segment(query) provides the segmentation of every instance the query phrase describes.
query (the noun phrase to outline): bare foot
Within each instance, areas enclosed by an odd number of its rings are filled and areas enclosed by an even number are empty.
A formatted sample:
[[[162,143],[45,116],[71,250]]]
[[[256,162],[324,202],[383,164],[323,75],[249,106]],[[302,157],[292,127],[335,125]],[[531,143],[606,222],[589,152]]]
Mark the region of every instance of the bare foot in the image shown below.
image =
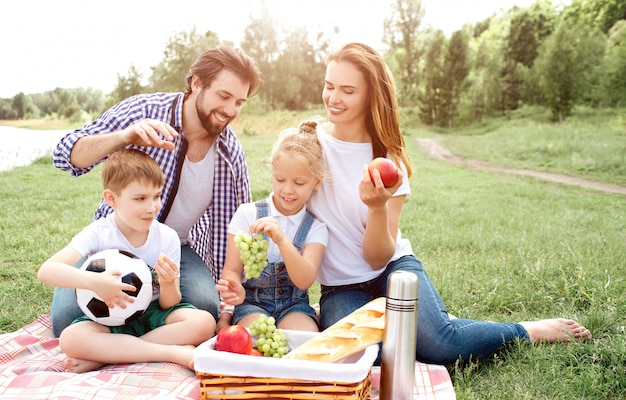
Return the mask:
[[[573,320],[561,318],[547,319],[536,321],[519,322],[527,331],[529,335],[531,343],[537,343],[546,342],[550,343],[567,342],[573,339],[577,339],[583,341],[591,339],[592,335],[588,329]]]
[[[176,354],[174,358],[169,361],[176,363],[194,370],[193,365],[194,360],[193,353],[195,346],[191,345],[181,345],[176,347]]]
[[[105,365],[106,364],[95,361],[80,359],[78,358],[66,357],[64,361],[64,371],[66,372],[81,373],[90,371],[95,370]]]

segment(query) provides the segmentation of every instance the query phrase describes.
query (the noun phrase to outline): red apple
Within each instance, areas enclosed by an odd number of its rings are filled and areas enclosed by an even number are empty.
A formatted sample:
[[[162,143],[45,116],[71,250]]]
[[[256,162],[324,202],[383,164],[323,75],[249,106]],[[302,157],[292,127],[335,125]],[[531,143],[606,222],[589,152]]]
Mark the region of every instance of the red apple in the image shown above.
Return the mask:
[[[377,157],[369,164],[368,169],[372,183],[374,183],[373,172],[374,169],[376,169],[380,172],[381,179],[385,187],[390,187],[396,184],[398,177],[398,170],[395,165],[392,161],[386,158],[381,157]]]
[[[252,337],[245,327],[238,325],[233,325],[222,328],[218,333],[215,343],[215,349],[219,351],[225,351],[235,353],[249,355],[252,349]]]

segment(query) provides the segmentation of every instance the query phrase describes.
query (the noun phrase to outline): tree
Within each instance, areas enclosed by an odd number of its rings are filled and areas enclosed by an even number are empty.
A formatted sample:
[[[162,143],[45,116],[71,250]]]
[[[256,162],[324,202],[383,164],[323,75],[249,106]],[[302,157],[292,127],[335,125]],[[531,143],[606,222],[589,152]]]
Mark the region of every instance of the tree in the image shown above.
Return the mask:
[[[396,0],[391,9],[391,16],[384,19],[384,41],[389,47],[389,53],[395,57],[395,65],[397,65],[397,71],[394,71],[398,88],[398,93],[401,103],[406,104],[417,99],[417,73],[418,65],[421,54],[418,50],[416,38],[424,15],[424,10],[420,0]]]
[[[450,39],[444,61],[444,74],[445,78],[443,82],[442,93],[442,117],[439,122],[451,127],[454,125],[454,120],[458,113],[457,106],[464,87],[465,80],[469,72],[468,55],[468,38],[466,33],[461,30],[453,33]]]
[[[244,38],[241,44],[242,49],[251,57],[255,60],[264,76],[264,86],[260,95],[266,108],[274,109],[276,105],[274,97],[277,81],[285,78],[275,73],[273,68],[273,64],[279,57],[280,53],[276,26],[276,22],[270,15],[264,2],[262,2],[260,11],[250,15],[251,22],[245,29]]]
[[[128,76],[117,75],[117,84],[113,91],[109,95],[106,105],[107,110],[109,108],[118,102],[124,99],[143,92],[144,88],[141,83],[142,75],[134,65],[131,65],[128,71]]]
[[[601,92],[599,96],[611,105],[626,105],[626,20],[622,20],[615,24],[609,32],[607,48],[602,64],[601,81]]]
[[[148,89],[152,91],[173,92],[185,91],[186,85],[186,77],[194,61],[204,52],[219,45],[220,41],[216,33],[209,31],[203,34],[199,33],[194,26],[189,32],[179,32],[170,37],[164,51],[164,56],[161,62],[156,66],[151,68],[152,72],[149,81]]]
[[[573,25],[583,25],[592,28],[596,28],[607,34],[610,30],[618,21],[626,19],[626,2],[623,0],[573,0],[570,5],[563,10],[563,18]]]
[[[590,90],[589,84],[598,65],[604,51],[604,39],[595,32],[585,27],[577,26],[572,26],[566,23],[562,23],[540,48],[534,67],[534,73],[538,80],[539,86],[545,94],[545,104],[552,110],[553,118],[561,122],[572,113],[574,105],[578,102],[585,91]]]
[[[471,109],[468,113],[472,121],[479,121],[485,116],[494,114],[499,107],[500,97],[502,90],[502,83],[498,76],[504,61],[501,54],[502,42],[500,38],[499,32],[491,32],[491,30],[487,30],[478,38],[474,39],[474,44],[476,48],[473,64],[468,75],[468,88],[469,102]]]
[[[51,99],[49,113],[57,115],[64,118],[77,120],[80,116],[81,110],[77,102],[75,94],[71,90],[62,88],[55,88],[50,94]]]
[[[537,2],[530,7],[521,9],[515,7],[510,11],[511,15],[508,34],[506,38],[506,44],[503,54],[505,61],[500,75],[504,83],[502,95],[502,110],[515,109],[519,106],[521,98],[524,70],[532,67],[537,56],[539,47],[542,43],[552,32],[556,17],[556,12],[551,3]]]
[[[90,87],[88,88],[79,88],[75,89],[75,96],[78,104],[82,110],[88,113],[92,114],[101,112],[104,106],[104,96],[101,90],[97,90]]]
[[[28,101],[27,97],[22,91],[13,97],[11,106],[15,113],[15,119],[23,119],[27,113]]]
[[[320,79],[324,74],[324,62],[318,55],[314,44],[309,43],[309,31],[302,27],[291,29],[286,36],[282,52],[274,63],[273,72],[282,78],[275,81],[273,89],[275,105],[291,110],[304,110],[311,104],[316,104],[321,101],[320,92]],[[316,35],[318,41],[317,46],[323,48],[328,48],[328,41],[323,39],[323,32]]]
[[[444,78],[443,66],[447,42],[444,33],[440,30],[425,32],[422,36],[426,44],[426,48],[424,54],[423,66],[420,72],[422,85],[422,89],[419,96],[420,120],[424,123],[430,125],[438,124],[442,105],[442,100],[441,96]]]

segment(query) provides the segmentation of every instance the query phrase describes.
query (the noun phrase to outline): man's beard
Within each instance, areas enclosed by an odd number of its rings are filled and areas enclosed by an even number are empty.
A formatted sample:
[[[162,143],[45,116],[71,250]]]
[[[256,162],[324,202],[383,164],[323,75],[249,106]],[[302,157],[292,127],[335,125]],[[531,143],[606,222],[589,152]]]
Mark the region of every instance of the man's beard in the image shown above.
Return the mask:
[[[213,123],[211,120],[211,114],[216,113],[216,111],[212,110],[207,113],[200,107],[203,102],[203,97],[202,93],[196,100],[196,111],[201,123],[202,127],[207,131],[209,135],[214,136],[218,136],[225,128],[232,119],[228,119],[225,123],[221,124],[217,123]]]

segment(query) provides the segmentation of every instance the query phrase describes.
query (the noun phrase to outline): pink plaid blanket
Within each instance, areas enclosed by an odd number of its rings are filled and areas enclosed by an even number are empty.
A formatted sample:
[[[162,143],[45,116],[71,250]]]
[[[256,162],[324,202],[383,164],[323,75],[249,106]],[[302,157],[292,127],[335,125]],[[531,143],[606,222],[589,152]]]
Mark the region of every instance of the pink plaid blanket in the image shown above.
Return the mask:
[[[200,398],[199,379],[194,372],[177,364],[167,363],[146,363],[109,365],[95,371],[80,374],[63,372],[63,361],[65,357],[58,345],[58,340],[52,336],[49,315],[42,315],[35,321],[17,331],[0,335],[0,399],[18,400],[23,399],[47,399],[58,400],[81,399],[88,400],[195,399]],[[415,398],[439,400],[446,399],[455,399],[455,393],[448,373],[444,366],[416,363],[416,374]],[[379,367],[374,367],[372,374],[373,390],[371,399],[378,400]]]

